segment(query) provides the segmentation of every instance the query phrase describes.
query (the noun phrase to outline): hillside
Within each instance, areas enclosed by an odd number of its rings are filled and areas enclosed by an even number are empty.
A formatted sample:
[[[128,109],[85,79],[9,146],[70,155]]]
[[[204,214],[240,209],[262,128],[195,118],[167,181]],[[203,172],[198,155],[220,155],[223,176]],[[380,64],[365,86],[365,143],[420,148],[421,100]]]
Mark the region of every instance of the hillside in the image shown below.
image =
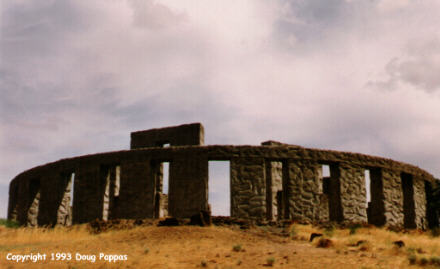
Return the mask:
[[[53,229],[9,228],[0,225],[0,268],[203,268],[264,268],[268,267],[281,268],[414,268],[421,266],[436,268],[440,267],[440,239],[433,237],[429,234],[420,232],[400,233],[374,228],[330,229],[321,229],[307,225],[294,224],[284,228],[265,226],[259,226],[243,229],[236,225],[202,227],[194,226],[160,227],[153,225],[138,225],[128,224],[126,229],[110,229],[104,232],[96,233],[87,225],[77,225],[69,228],[59,227]],[[33,253],[46,254],[46,261],[18,263],[5,259]],[[323,233],[325,237],[319,237],[310,242],[308,241],[312,232]],[[95,262],[88,260],[76,261],[77,254],[90,259],[95,255]],[[68,256],[57,256],[56,253],[71,253],[71,261],[62,260]],[[400,248],[394,242],[400,240],[406,245]],[[109,258],[118,258],[124,261],[110,262]],[[100,252],[104,255],[100,261]],[[410,265],[411,260],[417,265]],[[51,260],[52,252],[55,260]],[[323,238],[331,240],[326,242]],[[323,247],[317,247],[321,243]]]

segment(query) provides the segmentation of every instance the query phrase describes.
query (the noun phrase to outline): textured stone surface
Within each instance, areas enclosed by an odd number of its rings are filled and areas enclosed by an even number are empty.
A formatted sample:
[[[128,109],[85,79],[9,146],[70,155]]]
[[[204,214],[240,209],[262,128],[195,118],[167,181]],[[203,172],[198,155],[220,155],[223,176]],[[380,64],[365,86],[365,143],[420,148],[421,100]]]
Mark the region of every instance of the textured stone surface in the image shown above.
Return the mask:
[[[263,158],[233,158],[230,165],[231,167],[231,217],[254,219],[266,219],[266,195],[265,186],[266,182],[265,177],[265,163]]]
[[[341,202],[341,204],[343,211],[343,219],[345,222],[358,223],[367,223],[366,197],[365,180],[364,173],[365,169],[359,166],[345,163],[339,164],[340,174]]]
[[[289,161],[288,166],[289,167],[288,172],[289,177],[288,186],[289,203],[288,204],[290,218],[303,222],[313,222],[320,221],[320,215],[319,210],[325,209],[325,207],[320,206],[322,202],[321,200],[323,196],[322,187],[322,179],[320,171],[321,167],[317,162],[305,161]]]
[[[18,175],[11,181],[9,193],[8,219],[18,220],[22,225],[49,225],[60,224],[79,223],[88,222],[96,219],[129,218],[150,218],[163,216],[167,213],[174,217],[189,217],[203,210],[209,210],[208,199],[208,160],[230,160],[231,216],[255,220],[272,220],[286,218],[307,222],[345,221],[350,222],[369,222],[378,225],[402,226],[412,218],[415,227],[424,228],[427,224],[426,191],[429,185],[437,182],[431,174],[415,166],[383,158],[354,153],[305,148],[270,141],[261,146],[239,146],[221,145],[203,146],[203,126],[197,125],[181,126],[132,133],[132,146],[137,149],[95,154],[66,159],[29,169]],[[169,189],[168,197],[162,193],[163,179],[162,162],[170,162]],[[370,170],[372,192],[367,215],[364,169]],[[70,212],[70,189],[69,176],[75,173],[73,208]],[[330,165],[330,177],[322,178],[322,164]],[[410,185],[401,180],[404,173],[412,179]],[[158,147],[170,142],[170,147]],[[430,216],[432,224],[436,216]],[[406,188],[402,183],[411,187]]]
[[[423,179],[419,178],[414,180],[414,192],[415,214],[415,221],[417,228],[423,229],[428,228],[428,224],[426,218],[426,208],[427,200],[425,190],[425,182]]]
[[[162,146],[165,144],[169,144],[174,146],[191,145],[204,145],[204,129],[202,125],[198,123],[188,124],[183,125],[164,128],[141,131],[131,133],[131,149],[143,148],[148,147],[155,147]]]
[[[404,218],[403,213],[403,196],[400,173],[389,169],[383,169],[382,172],[383,181],[384,199],[385,218],[386,224],[392,226],[403,227]]]
[[[169,172],[169,183],[168,212],[170,216],[177,217],[190,217],[202,211],[209,211],[208,200],[208,159],[201,156],[190,158],[185,156],[173,159],[170,163]]]

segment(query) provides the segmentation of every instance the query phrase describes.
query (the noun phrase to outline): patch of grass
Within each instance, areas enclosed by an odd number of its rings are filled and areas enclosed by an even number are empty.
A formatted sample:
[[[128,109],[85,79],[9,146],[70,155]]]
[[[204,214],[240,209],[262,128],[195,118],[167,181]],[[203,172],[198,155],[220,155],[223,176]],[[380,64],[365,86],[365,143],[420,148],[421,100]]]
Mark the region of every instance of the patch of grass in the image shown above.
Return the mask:
[[[243,247],[239,244],[233,246],[233,251],[238,252],[240,252],[242,248]]]
[[[352,235],[356,234],[357,230],[362,227],[359,223],[351,225],[349,227],[349,232],[350,230],[349,234]]]
[[[423,266],[427,265],[429,261],[428,260],[426,257],[422,257],[422,259],[421,257],[419,263],[422,267]]]
[[[270,257],[266,259],[266,264],[269,266],[273,266],[275,263],[275,258],[274,257]]]
[[[328,237],[332,237],[334,234],[335,229],[335,225],[334,224],[330,224],[332,225],[327,226],[324,231],[323,233]]]
[[[8,228],[16,228],[20,227],[20,226],[18,222],[6,219],[0,219],[0,226],[4,226]]]
[[[440,266],[440,256],[432,256],[430,259],[430,264],[431,264],[435,265]]]
[[[417,256],[415,254],[411,254],[409,255],[408,256],[408,260],[411,265],[412,265],[416,264],[417,260]]]

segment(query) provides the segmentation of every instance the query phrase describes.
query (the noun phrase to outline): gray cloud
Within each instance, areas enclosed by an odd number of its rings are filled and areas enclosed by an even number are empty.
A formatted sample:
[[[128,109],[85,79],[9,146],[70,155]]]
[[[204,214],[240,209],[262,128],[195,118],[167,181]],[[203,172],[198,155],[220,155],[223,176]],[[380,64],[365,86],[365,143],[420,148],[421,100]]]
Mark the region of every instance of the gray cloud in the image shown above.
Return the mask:
[[[346,150],[390,157],[416,164],[436,174],[440,174],[438,149],[440,145],[434,138],[440,136],[439,100],[436,93],[440,83],[437,78],[439,49],[436,41],[439,6],[435,1],[410,2],[406,5],[396,5],[391,1],[255,1],[139,1],[131,0],[109,1],[47,1],[29,2],[6,0],[1,5],[0,72],[0,128],[0,194],[6,202],[6,184],[18,173],[33,166],[70,156],[128,148],[130,131],[198,121],[205,125],[207,144],[258,144],[268,138],[306,146]],[[378,91],[364,85],[368,84],[383,89],[393,87],[396,91]],[[1,212],[5,212],[6,205],[2,204]]]

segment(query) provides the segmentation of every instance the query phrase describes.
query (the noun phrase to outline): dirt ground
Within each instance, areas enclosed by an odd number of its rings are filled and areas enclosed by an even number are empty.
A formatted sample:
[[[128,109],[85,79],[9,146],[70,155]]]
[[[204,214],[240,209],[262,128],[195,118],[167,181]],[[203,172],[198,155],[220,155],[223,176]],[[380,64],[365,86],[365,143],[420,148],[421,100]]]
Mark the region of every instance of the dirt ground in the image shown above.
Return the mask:
[[[376,229],[361,228],[351,235],[348,229],[327,231],[307,225],[296,224],[288,228],[258,227],[243,230],[237,225],[201,227],[193,226],[159,227],[153,225],[139,226],[130,229],[110,230],[96,234],[90,232],[90,226],[80,225],[69,228],[39,229],[24,228],[14,229],[0,227],[0,268],[267,268],[396,268],[415,268],[420,266],[420,259],[424,255],[427,261],[425,268],[440,268],[432,262],[436,254],[440,255],[440,240],[423,234],[407,235]],[[46,260],[19,262],[9,260],[31,255],[46,254]],[[330,243],[326,248],[316,247],[322,238],[328,238]],[[401,237],[407,246],[399,248],[393,241]],[[311,232],[320,232],[325,234],[309,242]],[[417,258],[416,265],[410,265],[408,255],[413,255]],[[117,261],[110,261],[110,259],[120,259]],[[280,235],[284,231],[284,236]]]

